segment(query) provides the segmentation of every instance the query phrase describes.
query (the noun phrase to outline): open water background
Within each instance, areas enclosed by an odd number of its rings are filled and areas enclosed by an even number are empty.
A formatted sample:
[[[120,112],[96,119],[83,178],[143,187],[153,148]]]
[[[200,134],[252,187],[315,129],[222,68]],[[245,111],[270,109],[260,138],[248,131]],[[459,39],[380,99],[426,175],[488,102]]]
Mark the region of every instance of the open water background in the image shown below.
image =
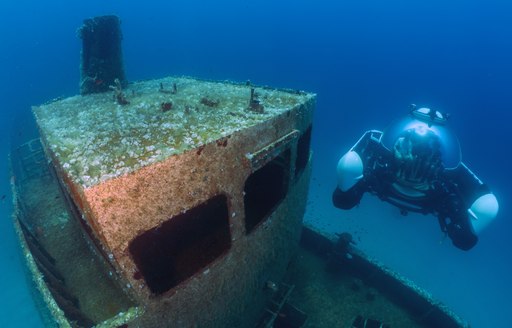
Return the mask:
[[[433,296],[446,303],[475,327],[511,326],[510,308],[512,265],[511,212],[512,146],[511,120],[512,60],[512,3],[498,0],[408,1],[276,1],[194,0],[175,2],[158,0],[136,1],[51,1],[5,0],[0,3],[0,174],[0,194],[7,196],[0,202],[0,327],[37,327],[41,325],[27,290],[10,217],[11,205],[7,156],[11,144],[36,136],[29,107],[59,96],[78,94],[80,42],[75,33],[84,18],[107,14],[118,14],[122,20],[125,67],[129,81],[174,75],[187,75],[210,79],[228,79],[317,92],[318,100],[313,136],[314,170],[306,221],[321,226],[329,232],[350,231],[357,236],[361,248],[431,292]],[[490,185],[500,201],[500,212],[496,221],[481,235],[479,244],[469,252],[458,251],[442,238],[435,218],[411,215],[402,218],[397,210],[370,197],[365,197],[359,208],[345,212],[334,209],[330,203],[330,194],[335,185],[335,166],[338,159],[368,129],[382,129],[394,119],[405,115],[410,102],[452,113],[450,123],[460,138],[464,162],[483,180]]]

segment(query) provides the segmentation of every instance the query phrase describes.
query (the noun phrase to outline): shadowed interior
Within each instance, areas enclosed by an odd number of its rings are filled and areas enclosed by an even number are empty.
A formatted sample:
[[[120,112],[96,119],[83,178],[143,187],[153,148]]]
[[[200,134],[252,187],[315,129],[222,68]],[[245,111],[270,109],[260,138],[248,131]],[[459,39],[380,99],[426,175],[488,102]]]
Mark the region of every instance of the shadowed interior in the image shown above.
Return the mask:
[[[287,149],[274,159],[250,175],[246,181],[244,189],[245,222],[246,228],[247,235],[259,224],[264,221],[281,202],[286,196],[288,187],[290,159],[290,150]]]
[[[159,226],[145,232],[134,239],[129,246],[129,250],[139,271],[134,278],[144,278],[151,292],[155,294],[162,294],[193,275],[227,251],[231,245],[228,214],[227,199],[225,195],[218,195],[184,213],[171,218]]]

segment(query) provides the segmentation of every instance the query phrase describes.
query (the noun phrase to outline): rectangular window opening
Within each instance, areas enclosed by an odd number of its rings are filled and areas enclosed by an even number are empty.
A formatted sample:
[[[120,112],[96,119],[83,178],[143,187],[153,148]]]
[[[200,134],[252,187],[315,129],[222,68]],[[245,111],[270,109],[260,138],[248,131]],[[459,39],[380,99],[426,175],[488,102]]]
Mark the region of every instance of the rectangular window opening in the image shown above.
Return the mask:
[[[297,145],[297,153],[295,167],[295,176],[299,175],[303,172],[307,165],[309,161],[312,127],[311,124],[299,138]]]
[[[176,286],[207,266],[227,251],[231,246],[231,240],[227,200],[226,195],[218,195],[181,214],[172,217],[160,225],[145,232],[134,239],[129,246],[129,250],[139,271],[133,277],[143,278],[153,294],[161,294]]]
[[[247,234],[251,233],[255,227],[267,219],[287,195],[289,181],[290,163],[290,149],[286,149],[282,153],[250,175],[247,179],[244,188],[245,225]]]

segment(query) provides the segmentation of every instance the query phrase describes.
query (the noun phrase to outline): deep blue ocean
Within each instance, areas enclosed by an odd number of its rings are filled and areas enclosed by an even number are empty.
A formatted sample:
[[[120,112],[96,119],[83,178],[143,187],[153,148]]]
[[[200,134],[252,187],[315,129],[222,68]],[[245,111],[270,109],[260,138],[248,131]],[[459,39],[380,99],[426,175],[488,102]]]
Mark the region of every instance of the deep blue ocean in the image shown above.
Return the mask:
[[[40,322],[26,287],[10,215],[11,203],[7,155],[11,144],[37,136],[29,107],[60,96],[70,96],[79,93],[79,66],[81,43],[75,32],[85,18],[114,13],[122,19],[124,60],[127,77],[131,81],[175,75],[184,75],[217,80],[250,81],[255,84],[312,91],[318,95],[313,134],[314,169],[307,217],[324,221],[330,234],[344,229],[358,231],[361,248],[429,291],[475,327],[512,327],[512,214],[512,188],[512,5],[510,1],[441,0],[418,1],[349,1],[191,0],[178,2],[158,0],[134,1],[55,1],[2,0],[0,4],[0,192],[0,327],[41,327]],[[365,198],[355,213],[374,213],[353,221],[350,214],[333,208],[329,196],[335,186],[336,161],[367,129],[383,129],[393,120],[406,115],[411,102],[451,113],[450,124],[459,137],[464,163],[490,186],[500,202],[499,216],[480,236],[479,244],[468,253],[455,249],[448,240],[440,244],[441,235],[436,218],[429,216],[400,216],[398,211],[370,198]]]

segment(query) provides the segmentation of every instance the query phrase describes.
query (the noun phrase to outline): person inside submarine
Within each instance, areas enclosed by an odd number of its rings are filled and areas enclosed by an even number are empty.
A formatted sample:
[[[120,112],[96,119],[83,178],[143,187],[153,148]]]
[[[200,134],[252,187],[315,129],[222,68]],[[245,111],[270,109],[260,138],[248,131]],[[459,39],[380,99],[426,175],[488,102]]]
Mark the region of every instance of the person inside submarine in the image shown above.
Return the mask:
[[[424,107],[419,108],[413,104],[407,116],[394,122],[383,131],[373,130],[365,132],[352,148],[342,156],[337,165],[337,185],[332,196],[333,205],[341,209],[348,210],[357,205],[366,191],[399,208],[404,215],[410,211],[437,216],[441,230],[450,237],[454,246],[466,251],[474,247],[478,241],[478,235],[486,226],[496,218],[499,208],[498,201],[487,185],[482,182],[461,160],[461,150],[457,137],[447,125],[447,115],[435,110]]]

